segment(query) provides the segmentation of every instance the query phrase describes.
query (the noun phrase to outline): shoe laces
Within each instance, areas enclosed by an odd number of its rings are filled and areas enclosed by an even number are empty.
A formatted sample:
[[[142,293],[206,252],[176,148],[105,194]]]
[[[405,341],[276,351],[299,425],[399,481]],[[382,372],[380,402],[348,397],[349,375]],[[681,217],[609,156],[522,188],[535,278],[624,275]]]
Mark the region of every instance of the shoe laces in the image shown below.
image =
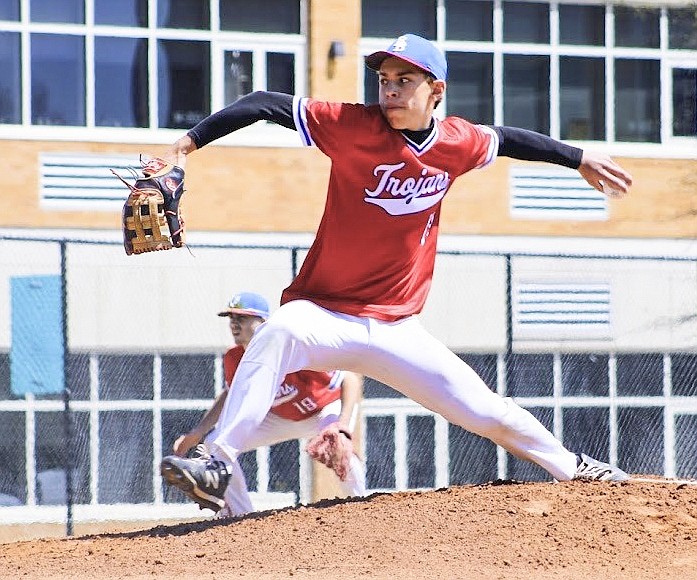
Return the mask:
[[[190,455],[192,459],[200,459],[208,461],[212,460],[211,459],[211,455],[209,450],[205,443],[198,443],[192,451]]]
[[[578,455],[579,462],[575,476],[579,478],[599,480],[605,480],[608,478],[612,479],[615,469],[609,464],[586,456]]]

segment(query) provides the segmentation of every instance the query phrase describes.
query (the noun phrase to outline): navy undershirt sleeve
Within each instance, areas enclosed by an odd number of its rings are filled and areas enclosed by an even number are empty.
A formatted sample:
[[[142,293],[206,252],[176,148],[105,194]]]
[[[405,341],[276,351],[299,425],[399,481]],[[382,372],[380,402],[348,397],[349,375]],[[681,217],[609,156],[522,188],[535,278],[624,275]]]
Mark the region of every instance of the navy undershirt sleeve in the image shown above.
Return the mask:
[[[225,108],[207,117],[190,130],[188,134],[199,148],[217,139],[260,120],[270,121],[292,130],[296,129],[293,117],[293,95],[274,92],[258,91],[244,96]],[[543,161],[577,169],[580,164],[583,152],[581,149],[565,144],[539,133],[514,127],[498,126],[493,127],[499,137],[499,148],[498,155],[513,158],[532,161]]]
[[[493,128],[499,136],[499,146],[498,155],[522,160],[547,162],[575,169],[580,166],[583,150],[560,142],[545,135],[531,131],[513,127],[497,126]]]
[[[198,148],[202,147],[223,136],[261,120],[271,121],[284,127],[295,130],[295,125],[293,117],[293,95],[275,92],[257,91],[244,96],[228,106],[204,119],[187,132]]]

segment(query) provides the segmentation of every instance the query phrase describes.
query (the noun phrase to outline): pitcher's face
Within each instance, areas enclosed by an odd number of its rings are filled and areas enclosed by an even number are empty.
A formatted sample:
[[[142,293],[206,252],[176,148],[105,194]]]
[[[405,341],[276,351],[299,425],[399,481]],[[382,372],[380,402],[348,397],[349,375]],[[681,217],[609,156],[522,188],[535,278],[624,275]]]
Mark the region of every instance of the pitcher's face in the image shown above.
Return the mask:
[[[421,69],[399,58],[389,57],[383,61],[378,72],[379,92],[379,103],[383,114],[392,128],[399,130],[418,130],[427,129],[430,125],[433,111],[437,102],[441,100],[445,89],[445,82],[435,80]]]

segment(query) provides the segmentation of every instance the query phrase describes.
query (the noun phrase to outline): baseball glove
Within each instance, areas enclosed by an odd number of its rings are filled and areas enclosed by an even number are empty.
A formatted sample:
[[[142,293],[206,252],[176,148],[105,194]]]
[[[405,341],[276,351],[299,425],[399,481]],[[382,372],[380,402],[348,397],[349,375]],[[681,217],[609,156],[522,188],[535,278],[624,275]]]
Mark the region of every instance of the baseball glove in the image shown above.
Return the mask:
[[[306,452],[314,459],[325,465],[334,471],[341,481],[345,481],[348,475],[349,470],[350,460],[353,454],[353,446],[349,437],[334,424],[327,427],[310,440],[306,447]]]
[[[122,218],[122,226],[124,237],[124,247],[127,255],[170,249],[184,245],[184,221],[181,214],[180,202],[184,192],[184,169],[159,158],[151,158],[145,163],[141,157],[142,177],[133,169],[135,180],[133,185],[126,181],[112,169],[111,171],[129,188],[130,193],[123,207]]]

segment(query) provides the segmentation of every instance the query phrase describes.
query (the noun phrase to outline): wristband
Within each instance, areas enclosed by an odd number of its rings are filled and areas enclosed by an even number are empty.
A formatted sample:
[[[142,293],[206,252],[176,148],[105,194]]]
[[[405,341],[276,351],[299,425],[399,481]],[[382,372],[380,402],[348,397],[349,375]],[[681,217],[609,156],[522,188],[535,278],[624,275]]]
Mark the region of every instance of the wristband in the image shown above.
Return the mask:
[[[352,436],[351,433],[344,429],[338,429],[339,433],[343,434],[347,439],[352,440]]]

